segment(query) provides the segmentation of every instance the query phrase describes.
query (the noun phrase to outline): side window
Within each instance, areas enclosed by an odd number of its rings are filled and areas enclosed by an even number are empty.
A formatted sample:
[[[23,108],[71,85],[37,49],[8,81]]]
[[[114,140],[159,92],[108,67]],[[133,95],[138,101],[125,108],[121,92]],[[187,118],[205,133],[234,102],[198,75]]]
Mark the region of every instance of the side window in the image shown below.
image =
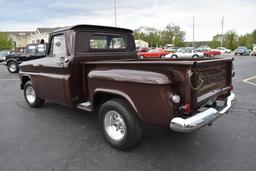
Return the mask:
[[[40,44],[37,46],[38,54],[43,55],[45,54],[46,50],[46,45],[42,44]]]
[[[28,49],[27,52],[27,53],[31,55],[35,55],[36,53],[36,46],[34,45],[29,45],[27,49]]]
[[[66,49],[65,36],[63,35],[57,35],[59,36],[55,36],[51,39],[50,48],[50,56],[53,57],[65,57],[66,55]]]
[[[90,48],[93,49],[122,49],[126,49],[125,40],[123,36],[115,35],[92,35],[90,38]]]

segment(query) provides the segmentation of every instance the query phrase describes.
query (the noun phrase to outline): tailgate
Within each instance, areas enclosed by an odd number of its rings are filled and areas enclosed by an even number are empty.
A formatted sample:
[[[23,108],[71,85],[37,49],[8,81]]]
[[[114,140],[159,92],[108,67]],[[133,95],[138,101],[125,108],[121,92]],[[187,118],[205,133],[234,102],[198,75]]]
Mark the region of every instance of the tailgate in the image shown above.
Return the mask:
[[[219,95],[227,93],[230,90],[232,74],[232,63],[233,59],[217,59],[219,60],[214,60],[199,62],[193,67],[191,77],[191,89],[192,94],[193,104],[194,107],[200,105],[201,105],[207,102],[211,99]]]

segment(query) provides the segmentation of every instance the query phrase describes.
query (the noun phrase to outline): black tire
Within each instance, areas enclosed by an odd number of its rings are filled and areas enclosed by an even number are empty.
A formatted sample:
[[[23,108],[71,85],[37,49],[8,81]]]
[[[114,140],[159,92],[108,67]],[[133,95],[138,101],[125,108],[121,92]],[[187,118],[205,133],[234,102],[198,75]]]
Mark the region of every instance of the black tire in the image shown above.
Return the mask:
[[[15,73],[19,72],[19,67],[18,63],[14,61],[11,61],[7,63],[7,68],[10,73]]]
[[[126,100],[121,99],[117,98],[118,99],[112,99],[108,101],[101,105],[99,112],[99,122],[101,129],[102,132],[107,142],[112,146],[117,149],[122,150],[128,149],[138,144],[141,140],[143,132],[142,130],[141,123],[134,110]],[[117,139],[113,134],[111,136],[111,131],[114,132],[112,131],[116,132],[120,131],[122,135],[121,139]],[[117,119],[118,123],[116,122],[115,118],[120,118],[120,117],[116,117],[116,113],[120,116],[121,116],[121,120]],[[114,114],[115,116],[113,121],[113,117],[109,117],[109,115],[111,115]],[[126,129],[119,130],[117,130],[121,128],[125,128]],[[107,122],[115,122],[112,124]],[[123,131],[124,133],[121,132]]]
[[[24,95],[25,99],[29,106],[33,107],[34,108],[38,108],[42,106],[44,104],[45,100],[37,96],[35,91],[33,87],[33,85],[31,81],[29,81],[25,83],[24,88]],[[29,92],[28,88],[33,90],[34,92],[34,98],[35,96],[34,100],[29,99],[28,94],[28,90]]]
[[[142,55],[139,56],[140,59],[144,59],[144,56]]]
[[[237,53],[235,53],[235,56],[237,56]]]
[[[197,55],[193,55],[192,58],[199,58],[199,56]]]
[[[178,58],[178,56],[176,55],[172,55],[171,58]]]
[[[160,58],[163,59],[165,58],[165,55],[160,55]]]

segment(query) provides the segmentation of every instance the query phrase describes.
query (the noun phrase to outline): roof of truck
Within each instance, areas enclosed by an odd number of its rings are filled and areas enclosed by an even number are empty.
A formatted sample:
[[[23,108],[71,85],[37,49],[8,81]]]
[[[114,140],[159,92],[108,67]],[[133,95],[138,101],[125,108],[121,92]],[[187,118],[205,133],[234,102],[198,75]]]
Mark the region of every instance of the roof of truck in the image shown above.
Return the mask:
[[[129,29],[124,28],[112,27],[108,26],[92,25],[81,24],[77,25],[69,26],[61,27],[61,28],[54,31],[52,33],[60,32],[70,30],[82,29],[83,31],[83,29],[86,30],[111,30],[124,32],[128,32],[132,33],[133,31]]]

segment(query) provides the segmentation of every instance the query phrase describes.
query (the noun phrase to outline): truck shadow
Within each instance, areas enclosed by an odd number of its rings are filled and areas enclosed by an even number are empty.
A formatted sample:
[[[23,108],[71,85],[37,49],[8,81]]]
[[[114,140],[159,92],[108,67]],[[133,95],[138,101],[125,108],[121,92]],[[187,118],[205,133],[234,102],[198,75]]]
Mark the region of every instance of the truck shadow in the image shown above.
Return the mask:
[[[155,151],[157,153],[162,152],[162,154],[173,154],[171,155],[179,154],[184,151],[184,155],[187,154],[195,155],[198,152],[191,149],[199,148],[206,148],[206,151],[208,146],[216,146],[216,144],[208,137],[215,132],[209,128],[202,128],[205,130],[200,130],[196,132],[190,133],[179,133],[171,131],[169,128],[162,128],[153,126],[143,125],[144,133],[142,142],[136,147],[127,151],[132,153],[143,152],[143,153],[139,155],[146,155]],[[98,143],[96,148],[103,148],[110,151],[114,150],[104,140],[101,134],[99,129],[98,118],[97,114],[93,113],[86,112],[81,110],[63,106],[55,103],[49,102],[45,104],[44,108],[51,112],[47,115],[52,118],[61,118],[59,122],[65,122],[69,124],[73,125],[74,129],[81,127],[85,129],[80,130],[79,134],[84,135],[88,133],[92,139]],[[119,153],[123,152],[115,150]]]

